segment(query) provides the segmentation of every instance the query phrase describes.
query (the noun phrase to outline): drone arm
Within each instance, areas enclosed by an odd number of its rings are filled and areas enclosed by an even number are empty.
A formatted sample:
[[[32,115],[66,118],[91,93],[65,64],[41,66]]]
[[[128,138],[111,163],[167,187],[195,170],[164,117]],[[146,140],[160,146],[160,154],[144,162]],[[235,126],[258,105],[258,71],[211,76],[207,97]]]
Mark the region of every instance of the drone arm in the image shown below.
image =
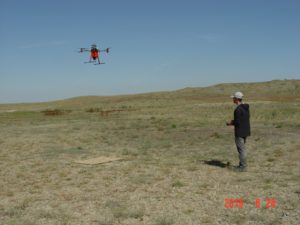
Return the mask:
[[[107,48],[103,50],[99,50],[100,52],[104,52],[109,53],[110,49],[111,48]]]

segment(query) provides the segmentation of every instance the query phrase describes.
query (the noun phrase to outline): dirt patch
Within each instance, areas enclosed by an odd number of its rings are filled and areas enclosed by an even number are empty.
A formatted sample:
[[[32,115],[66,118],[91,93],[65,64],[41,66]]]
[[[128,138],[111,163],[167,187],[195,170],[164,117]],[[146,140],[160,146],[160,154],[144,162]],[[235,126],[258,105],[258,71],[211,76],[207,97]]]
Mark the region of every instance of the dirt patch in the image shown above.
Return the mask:
[[[116,157],[106,157],[102,156],[100,157],[94,158],[83,160],[74,161],[75,163],[91,165],[101,164],[115,161],[119,161],[123,159],[122,158]]]

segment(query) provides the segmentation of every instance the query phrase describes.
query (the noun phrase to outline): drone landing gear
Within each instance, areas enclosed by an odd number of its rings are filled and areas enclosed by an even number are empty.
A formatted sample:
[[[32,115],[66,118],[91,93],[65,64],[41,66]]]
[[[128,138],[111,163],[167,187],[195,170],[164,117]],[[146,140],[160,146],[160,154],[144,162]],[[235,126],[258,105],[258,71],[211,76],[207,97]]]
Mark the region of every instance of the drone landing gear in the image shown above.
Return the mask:
[[[84,62],[85,64],[92,63],[95,65],[97,65],[106,64],[104,62],[100,62],[88,61],[89,62]]]

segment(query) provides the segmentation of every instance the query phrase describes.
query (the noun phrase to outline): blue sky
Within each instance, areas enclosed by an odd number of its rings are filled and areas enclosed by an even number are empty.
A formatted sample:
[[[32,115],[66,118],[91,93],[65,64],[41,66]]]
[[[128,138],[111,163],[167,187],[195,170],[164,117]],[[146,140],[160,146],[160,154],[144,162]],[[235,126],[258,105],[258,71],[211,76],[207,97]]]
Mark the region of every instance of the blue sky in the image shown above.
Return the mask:
[[[111,95],[180,89],[186,87],[200,87],[219,83],[263,81],[277,79],[300,79],[300,1],[296,0],[246,0],[187,0],[183,1],[165,0],[108,0],[73,1],[63,0],[0,0],[0,103],[47,101],[85,95]],[[80,54],[75,51],[81,47],[88,47],[95,42],[100,48],[112,47],[110,53],[100,57],[107,64],[98,66],[82,63],[88,60],[88,54]]]

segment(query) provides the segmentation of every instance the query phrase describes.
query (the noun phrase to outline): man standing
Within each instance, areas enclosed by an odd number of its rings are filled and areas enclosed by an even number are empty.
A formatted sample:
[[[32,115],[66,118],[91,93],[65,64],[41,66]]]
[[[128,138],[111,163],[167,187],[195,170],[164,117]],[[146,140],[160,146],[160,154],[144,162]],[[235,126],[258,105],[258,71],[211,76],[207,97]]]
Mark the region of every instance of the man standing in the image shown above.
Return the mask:
[[[250,116],[249,105],[244,103],[243,102],[243,94],[240,92],[236,92],[231,98],[233,99],[233,103],[236,104],[236,108],[234,112],[234,119],[229,122],[226,122],[227,126],[234,126],[235,134],[235,141],[238,153],[239,153],[239,165],[236,169],[241,172],[247,171],[246,170],[247,164],[246,160],[247,154],[245,145],[247,136],[250,136]]]

